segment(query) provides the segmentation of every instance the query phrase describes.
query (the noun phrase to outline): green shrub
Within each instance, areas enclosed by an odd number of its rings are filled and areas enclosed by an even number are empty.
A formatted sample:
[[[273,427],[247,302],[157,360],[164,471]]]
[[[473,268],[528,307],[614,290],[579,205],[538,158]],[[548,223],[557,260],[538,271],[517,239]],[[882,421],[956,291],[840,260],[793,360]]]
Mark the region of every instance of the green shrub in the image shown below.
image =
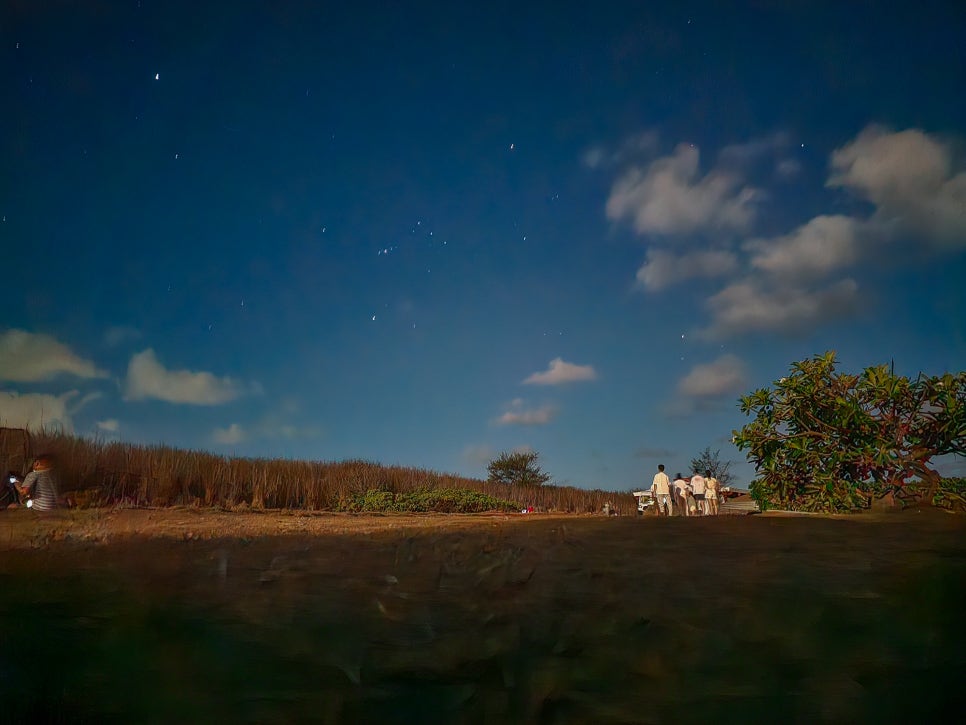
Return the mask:
[[[966,511],[966,478],[962,477],[940,478],[938,489],[932,500],[933,505],[939,507],[962,511]]]
[[[337,504],[337,510],[349,512],[427,512],[450,513],[476,513],[488,511],[500,511],[517,510],[518,504],[475,491],[463,489],[417,489],[412,491],[396,493],[382,490],[370,489],[365,492],[342,497]]]

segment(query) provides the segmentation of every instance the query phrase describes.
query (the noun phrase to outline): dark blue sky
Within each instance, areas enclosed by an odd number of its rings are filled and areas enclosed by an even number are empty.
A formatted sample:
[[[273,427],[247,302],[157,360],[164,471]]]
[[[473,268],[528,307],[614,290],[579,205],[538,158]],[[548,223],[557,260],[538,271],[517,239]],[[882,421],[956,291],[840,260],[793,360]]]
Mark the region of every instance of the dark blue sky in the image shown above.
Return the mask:
[[[132,2],[7,2],[0,11],[0,239],[7,276],[0,320],[0,420],[9,425],[56,423],[81,434],[247,455],[336,459],[355,457],[483,476],[486,459],[503,450],[530,446],[556,480],[586,487],[631,488],[662,461],[675,471],[707,445],[736,460],[729,433],[742,424],[736,396],[781,377],[793,361],[834,348],[849,370],[893,360],[899,373],[961,371],[966,360],[966,213],[964,11],[960,3],[764,3],[530,3],[247,3]]]

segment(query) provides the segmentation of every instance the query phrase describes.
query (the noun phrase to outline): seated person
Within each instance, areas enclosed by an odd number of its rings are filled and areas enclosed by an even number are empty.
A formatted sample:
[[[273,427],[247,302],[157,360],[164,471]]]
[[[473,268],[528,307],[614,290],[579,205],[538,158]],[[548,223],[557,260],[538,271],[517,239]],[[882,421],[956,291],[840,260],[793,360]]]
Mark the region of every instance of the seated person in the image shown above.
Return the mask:
[[[57,500],[58,496],[56,483],[52,469],[52,462],[49,456],[40,456],[34,462],[32,471],[27,475],[19,488],[22,495],[30,497],[32,501],[32,508],[39,511],[49,511],[57,507]]]

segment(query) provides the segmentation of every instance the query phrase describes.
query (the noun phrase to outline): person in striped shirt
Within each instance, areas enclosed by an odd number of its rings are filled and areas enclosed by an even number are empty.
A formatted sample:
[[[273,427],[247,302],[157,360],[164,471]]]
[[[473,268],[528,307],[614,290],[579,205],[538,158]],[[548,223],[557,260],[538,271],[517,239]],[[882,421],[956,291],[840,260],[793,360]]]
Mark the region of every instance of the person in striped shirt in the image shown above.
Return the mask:
[[[58,492],[55,478],[52,468],[51,458],[47,456],[39,456],[34,462],[32,470],[25,478],[20,488],[22,494],[30,497],[32,501],[32,508],[38,511],[50,511],[57,507]]]

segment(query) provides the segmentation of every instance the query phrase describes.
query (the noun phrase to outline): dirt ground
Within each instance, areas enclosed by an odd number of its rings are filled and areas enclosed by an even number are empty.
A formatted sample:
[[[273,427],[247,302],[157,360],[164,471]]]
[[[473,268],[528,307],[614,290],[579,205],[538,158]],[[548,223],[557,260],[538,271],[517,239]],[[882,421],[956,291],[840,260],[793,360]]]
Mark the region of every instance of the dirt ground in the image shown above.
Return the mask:
[[[847,517],[754,515],[698,519],[546,515],[384,516],[167,510],[64,511],[45,518],[26,510],[0,512],[0,698],[13,722],[41,719],[70,722],[544,722],[551,723],[936,721],[965,704],[966,634],[961,622],[966,595],[966,517],[931,512]]]

